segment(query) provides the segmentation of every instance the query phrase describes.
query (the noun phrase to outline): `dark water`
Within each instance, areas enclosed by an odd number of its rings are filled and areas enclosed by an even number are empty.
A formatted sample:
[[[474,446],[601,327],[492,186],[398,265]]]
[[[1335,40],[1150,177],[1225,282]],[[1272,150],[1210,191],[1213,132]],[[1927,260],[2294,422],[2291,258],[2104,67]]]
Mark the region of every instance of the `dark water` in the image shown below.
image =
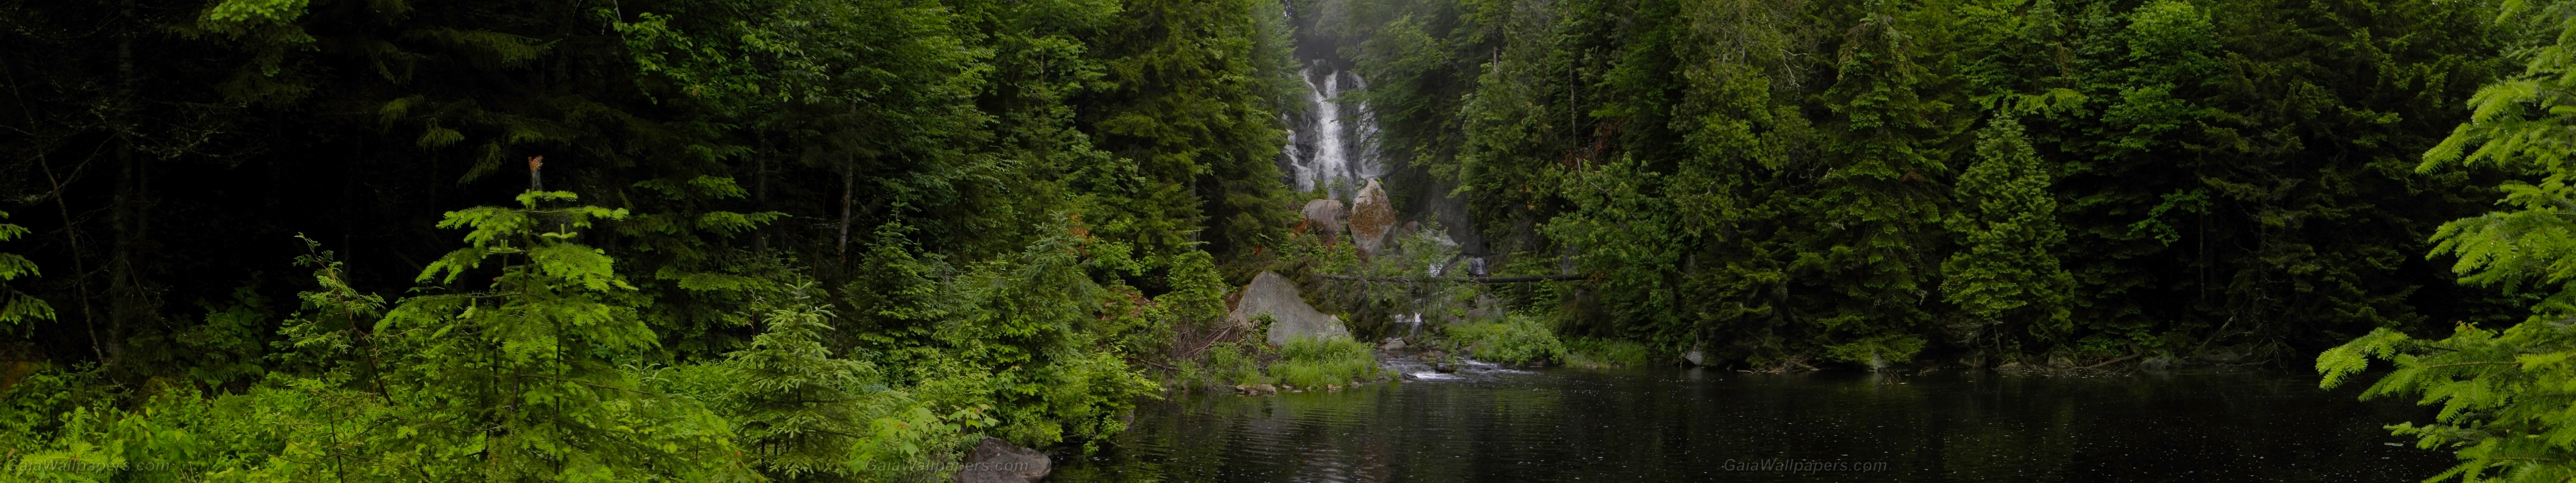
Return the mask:
[[[2353,388],[2320,391],[2312,374],[2235,372],[2087,377],[1950,374],[1904,377],[1849,372],[1778,375],[1668,369],[1615,371],[1553,370],[1475,375],[1460,380],[1377,384],[1338,393],[1306,392],[1267,397],[1181,395],[1142,405],[1129,432],[1092,456],[1058,457],[1061,467],[1051,481],[1290,482],[1411,481],[2418,481],[2451,465],[2448,453],[2415,449],[2380,426],[2429,419],[2428,411],[2400,402],[2357,402]]]

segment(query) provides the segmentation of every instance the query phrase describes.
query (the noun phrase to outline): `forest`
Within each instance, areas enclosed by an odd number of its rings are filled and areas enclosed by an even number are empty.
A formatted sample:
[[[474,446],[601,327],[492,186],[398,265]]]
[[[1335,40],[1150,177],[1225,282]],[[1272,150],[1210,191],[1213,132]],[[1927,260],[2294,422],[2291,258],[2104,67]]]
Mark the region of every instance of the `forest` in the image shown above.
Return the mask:
[[[2576,148],[2560,140],[2576,122],[2576,3],[2556,0],[461,0],[0,0],[0,332],[0,460],[22,481],[938,481],[982,437],[1079,454],[1107,443],[1139,399],[1284,375],[1303,361],[1367,356],[1365,348],[1270,346],[1232,330],[1229,304],[1261,272],[1292,278],[1366,342],[1409,334],[1396,318],[1434,304],[1457,319],[1492,300],[1508,323],[1461,326],[1455,337],[1535,337],[1549,346],[1519,359],[1703,365],[1748,370],[2070,367],[2149,362],[2317,369],[2328,386],[2369,378],[2371,397],[2421,397],[2439,420],[2391,428],[2463,459],[2445,478],[2554,480],[2576,473],[2576,284]],[[1320,115],[1307,99],[1317,69],[1368,80],[1340,94],[1369,107],[1382,183],[1419,236],[1369,254],[1301,217],[1300,207],[1346,190],[1298,180],[1296,125]],[[1449,284],[1423,268],[1467,257],[1542,284]]]

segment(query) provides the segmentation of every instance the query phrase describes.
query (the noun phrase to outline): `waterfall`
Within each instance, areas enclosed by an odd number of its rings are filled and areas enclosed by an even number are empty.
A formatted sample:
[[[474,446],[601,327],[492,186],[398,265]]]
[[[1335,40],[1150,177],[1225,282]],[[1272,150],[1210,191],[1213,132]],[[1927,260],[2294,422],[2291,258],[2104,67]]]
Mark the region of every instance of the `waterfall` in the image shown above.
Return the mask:
[[[1301,121],[1292,119],[1291,124],[1296,127],[1283,150],[1295,185],[1299,191],[1312,191],[1322,186],[1334,199],[1348,199],[1362,181],[1384,174],[1376,155],[1376,139],[1378,131],[1373,114],[1364,101],[1342,98],[1346,87],[1365,88],[1365,82],[1357,74],[1332,67],[1321,60],[1313,60],[1299,71],[1309,91],[1307,97],[1309,105]]]

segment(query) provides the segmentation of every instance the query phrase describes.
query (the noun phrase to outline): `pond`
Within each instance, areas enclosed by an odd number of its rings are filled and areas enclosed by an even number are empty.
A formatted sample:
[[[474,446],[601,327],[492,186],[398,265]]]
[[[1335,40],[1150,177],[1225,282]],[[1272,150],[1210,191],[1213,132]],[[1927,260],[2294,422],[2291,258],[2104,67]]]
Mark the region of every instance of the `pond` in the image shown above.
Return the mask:
[[[1060,468],[1050,481],[1281,482],[1400,481],[2349,481],[2415,481],[2444,470],[2453,461],[2447,452],[2421,450],[2380,427],[2397,422],[2429,420],[2430,411],[2399,401],[2356,401],[2359,383],[2333,391],[2319,390],[2312,374],[2258,371],[2150,373],[2094,377],[1953,373],[1913,376],[1858,372],[1758,374],[1702,369],[1496,371],[1444,380],[1379,383],[1333,393],[1314,391],[1253,398],[1229,394],[1178,394],[1141,404],[1129,430],[1091,456],[1058,456]]]

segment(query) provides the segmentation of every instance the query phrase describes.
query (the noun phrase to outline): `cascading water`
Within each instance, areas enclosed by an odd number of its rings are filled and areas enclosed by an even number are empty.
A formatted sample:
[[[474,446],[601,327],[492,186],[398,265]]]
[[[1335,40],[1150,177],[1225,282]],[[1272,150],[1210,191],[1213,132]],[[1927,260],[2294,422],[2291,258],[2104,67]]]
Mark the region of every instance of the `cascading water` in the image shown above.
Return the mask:
[[[1335,199],[1349,199],[1352,191],[1364,181],[1384,174],[1376,155],[1375,143],[1378,130],[1373,115],[1364,101],[1342,98],[1347,86],[1364,88],[1365,83],[1357,74],[1332,67],[1321,60],[1313,60],[1300,70],[1300,74],[1309,90],[1307,98],[1309,105],[1302,119],[1290,117],[1291,124],[1295,127],[1283,152],[1288,159],[1289,170],[1298,191],[1311,191],[1321,187]]]

